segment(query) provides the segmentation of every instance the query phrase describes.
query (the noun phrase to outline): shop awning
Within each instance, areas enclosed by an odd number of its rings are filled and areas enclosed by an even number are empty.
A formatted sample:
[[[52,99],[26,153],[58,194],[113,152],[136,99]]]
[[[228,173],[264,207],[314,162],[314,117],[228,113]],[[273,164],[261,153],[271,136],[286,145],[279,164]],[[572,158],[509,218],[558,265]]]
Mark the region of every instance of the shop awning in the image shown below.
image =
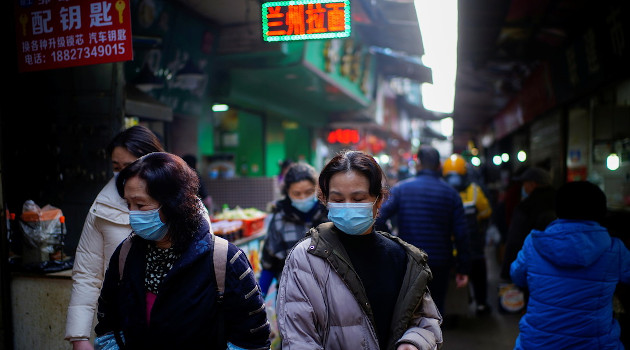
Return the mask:
[[[436,120],[440,120],[450,116],[451,115],[427,110],[423,106],[419,106],[415,104],[411,103],[402,95],[398,95],[396,98],[397,107],[402,110],[405,110],[411,119],[412,118],[432,121]]]
[[[424,138],[434,139],[441,140],[443,141],[449,139],[444,135],[428,126],[424,126],[421,130],[421,137]]]
[[[125,89],[125,115],[134,116],[141,118],[171,122],[173,119],[173,113],[172,108],[160,102],[132,85],[127,85]]]
[[[415,81],[419,83],[432,83],[432,70],[416,60],[412,57],[383,48],[377,47],[371,47],[370,50],[376,54],[378,69],[384,76],[407,78]]]
[[[419,26],[414,1],[386,1],[360,0],[353,2],[354,9],[352,30],[360,33],[363,40],[366,44],[390,49],[398,52],[402,52],[410,56],[421,57],[424,53],[424,49],[422,37]]]

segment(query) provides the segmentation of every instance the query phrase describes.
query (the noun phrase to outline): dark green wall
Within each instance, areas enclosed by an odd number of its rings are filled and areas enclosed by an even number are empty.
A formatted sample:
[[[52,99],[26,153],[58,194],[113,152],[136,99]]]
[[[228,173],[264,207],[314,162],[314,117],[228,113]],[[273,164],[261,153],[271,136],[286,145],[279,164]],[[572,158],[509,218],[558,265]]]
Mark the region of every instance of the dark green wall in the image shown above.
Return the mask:
[[[280,170],[279,164],[286,158],[285,141],[285,136],[281,121],[280,119],[272,118],[267,118],[265,138],[266,137],[265,147],[266,151],[266,161],[265,176],[277,176]]]
[[[295,161],[301,161],[310,162],[314,151],[312,145],[312,138],[311,131],[308,127],[298,126],[290,129],[285,129],[285,147],[286,157]]]

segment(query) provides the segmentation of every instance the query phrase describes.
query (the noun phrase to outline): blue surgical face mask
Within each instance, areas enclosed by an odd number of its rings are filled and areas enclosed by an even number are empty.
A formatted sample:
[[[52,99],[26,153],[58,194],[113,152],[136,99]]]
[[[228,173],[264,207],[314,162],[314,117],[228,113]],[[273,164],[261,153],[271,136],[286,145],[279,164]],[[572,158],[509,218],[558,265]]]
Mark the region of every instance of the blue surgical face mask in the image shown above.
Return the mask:
[[[525,186],[521,187],[521,200],[525,200],[523,199],[527,198],[528,194],[525,189],[524,187]]]
[[[338,228],[345,233],[351,235],[360,235],[367,231],[374,223],[373,206],[376,201],[372,203],[328,203],[328,217],[334,224]]]
[[[314,194],[304,199],[295,199],[291,198],[290,197],[292,206],[304,213],[306,213],[312,209],[316,203],[317,199]]]
[[[140,211],[134,210],[130,211],[130,224],[134,232],[143,239],[154,241],[159,241],[165,237],[168,230],[167,225],[162,222],[159,215],[159,208],[146,211]]]

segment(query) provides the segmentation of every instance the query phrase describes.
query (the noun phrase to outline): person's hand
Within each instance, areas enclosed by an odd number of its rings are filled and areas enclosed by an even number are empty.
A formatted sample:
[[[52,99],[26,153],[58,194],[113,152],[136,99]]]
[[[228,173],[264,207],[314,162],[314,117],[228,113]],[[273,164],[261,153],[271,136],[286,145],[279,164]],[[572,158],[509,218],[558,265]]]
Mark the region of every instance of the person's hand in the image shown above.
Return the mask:
[[[405,343],[401,343],[397,348],[397,350],[419,350],[418,348],[411,344]]]
[[[73,350],[94,350],[94,348],[92,344],[89,340],[81,340],[77,341],[74,341],[72,342]]]
[[[456,283],[456,287],[459,288],[465,287],[468,283],[468,275],[460,274],[456,274],[456,279],[455,277]]]

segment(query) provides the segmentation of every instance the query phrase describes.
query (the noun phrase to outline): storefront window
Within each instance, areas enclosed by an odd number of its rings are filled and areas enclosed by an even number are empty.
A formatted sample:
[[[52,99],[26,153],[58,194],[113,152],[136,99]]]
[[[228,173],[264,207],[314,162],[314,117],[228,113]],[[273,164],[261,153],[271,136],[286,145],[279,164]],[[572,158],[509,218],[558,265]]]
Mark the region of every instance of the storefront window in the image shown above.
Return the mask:
[[[601,90],[598,94],[590,97],[587,105],[575,106],[569,110],[568,129],[567,168],[567,181],[588,180],[600,186],[607,196],[608,205],[611,210],[625,210],[630,209],[630,80],[610,88]]]

